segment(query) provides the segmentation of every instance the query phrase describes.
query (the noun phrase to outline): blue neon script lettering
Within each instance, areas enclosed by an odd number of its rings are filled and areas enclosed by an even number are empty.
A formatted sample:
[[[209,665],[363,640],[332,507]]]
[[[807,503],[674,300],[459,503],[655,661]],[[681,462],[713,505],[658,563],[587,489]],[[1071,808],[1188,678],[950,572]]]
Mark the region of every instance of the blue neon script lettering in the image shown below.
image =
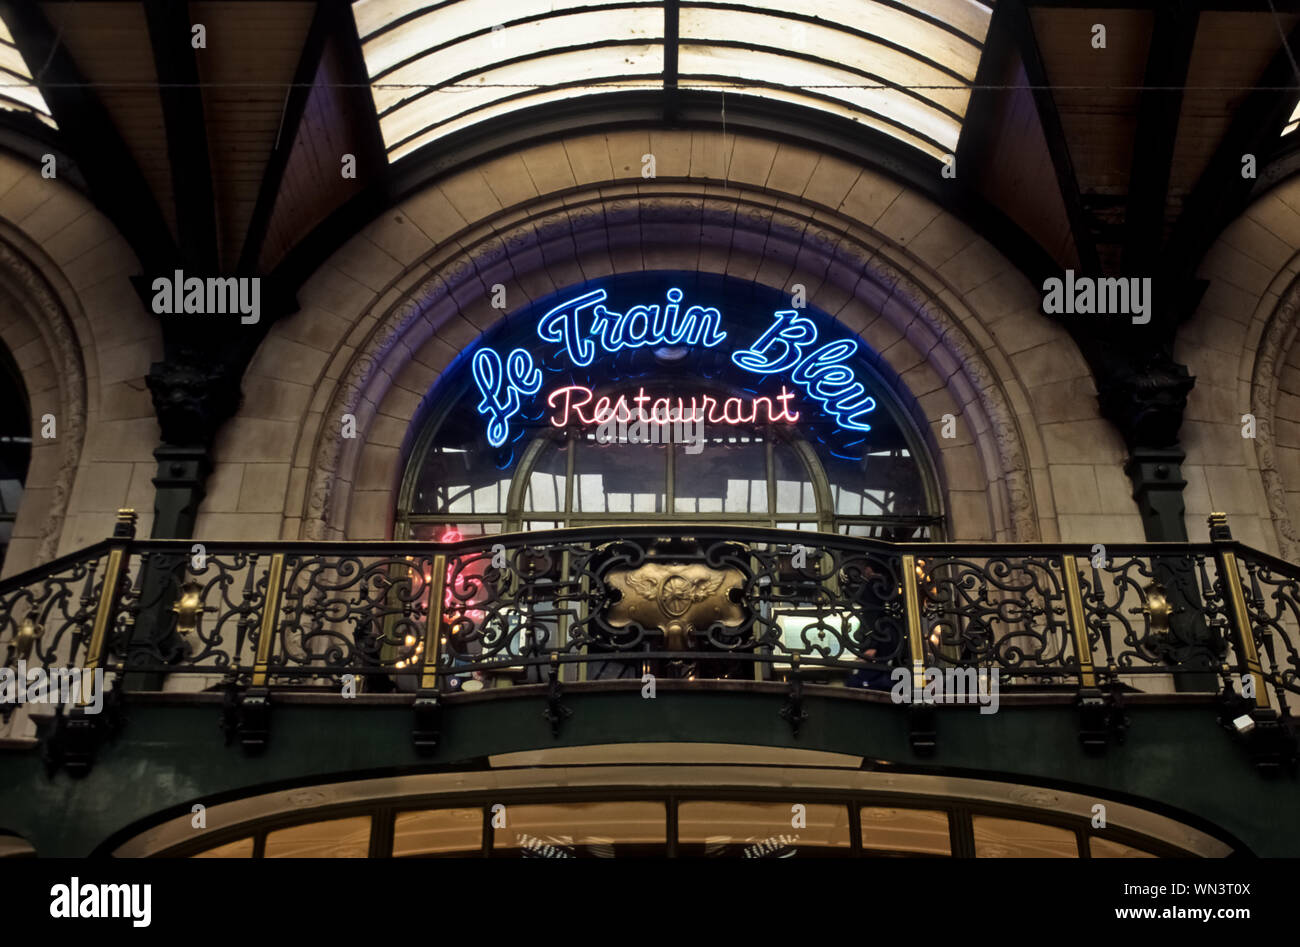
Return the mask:
[[[489,443],[495,448],[504,444],[509,432],[509,421],[521,408],[522,396],[536,394],[542,386],[542,373],[536,366],[530,353],[523,349],[515,349],[507,356],[504,366],[497,352],[489,348],[482,348],[473,356],[472,373],[482,397],[477,406],[479,413],[487,417],[487,435]]]
[[[877,407],[850,367],[844,364],[857,350],[857,340],[842,339],[829,342],[805,354],[805,350],[817,343],[818,333],[815,323],[794,311],[774,312],[775,321],[751,348],[733,353],[732,360],[739,367],[757,374],[789,373],[792,381],[803,388],[809,397],[820,402],[842,427],[869,432],[872,427],[862,418]]]
[[[681,311],[682,291],[676,287],[666,290],[666,305],[637,305],[620,314],[604,306],[608,294],[600,288],[560,303],[542,316],[536,331],[542,340],[561,344],[574,366],[589,366],[597,355],[596,342],[608,354],[628,348],[686,345],[715,347],[727,337],[720,327],[721,317],[717,308],[693,306]],[[731,353],[734,364],[758,375],[785,374],[843,428],[866,432],[872,429],[864,418],[877,406],[848,363],[859,347],[856,339],[838,339],[817,346],[819,332],[814,322],[792,310],[773,313],[774,322],[749,348]],[[509,437],[509,420],[521,410],[524,399],[539,392],[543,377],[528,350],[515,348],[503,361],[496,351],[483,347],[472,358],[473,377],[482,397],[476,409],[487,418],[487,434],[490,445],[500,448]]]
[[[570,360],[576,365],[585,367],[591,364],[595,355],[594,336],[606,353],[614,353],[625,348],[669,346],[688,344],[715,347],[727,337],[720,327],[721,316],[717,308],[692,306],[681,312],[682,289],[671,288],[666,292],[667,305],[637,305],[622,313],[610,310],[603,304],[608,294],[599,289],[561,303],[543,315],[538,325],[538,335],[545,341],[563,344]],[[583,313],[591,311],[590,330],[585,332]]]

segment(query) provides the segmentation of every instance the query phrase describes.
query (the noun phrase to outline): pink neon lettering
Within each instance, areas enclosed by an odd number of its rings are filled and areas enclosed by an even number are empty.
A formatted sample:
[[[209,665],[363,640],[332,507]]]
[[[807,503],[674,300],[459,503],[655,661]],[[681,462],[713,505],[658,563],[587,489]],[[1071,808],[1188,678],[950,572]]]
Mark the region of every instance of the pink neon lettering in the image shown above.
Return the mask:
[[[709,394],[691,395],[688,413],[685,397],[677,396],[675,413],[670,399],[646,394],[644,387],[638,388],[636,395],[619,394],[616,399],[604,394],[592,403],[595,394],[589,386],[571,385],[555,389],[547,396],[547,405],[555,411],[550,420],[552,426],[563,428],[575,422],[585,425],[597,425],[610,421],[654,423],[693,422],[706,420],[710,423],[732,425],[759,423],[798,422],[800,414],[789,407],[795,393],[782,386],[780,394],[774,397],[756,395],[748,399],[732,396],[721,402]]]
[[[556,389],[548,397],[547,402],[549,407],[555,410],[557,400],[563,397],[564,401],[564,408],[561,416],[552,418],[551,423],[560,429],[569,425],[569,415],[571,410],[575,413],[587,424],[593,423],[581,416],[580,408],[591,400],[593,393],[591,389],[584,386],[573,385]],[[574,393],[582,392],[583,398],[577,405],[572,404]]]

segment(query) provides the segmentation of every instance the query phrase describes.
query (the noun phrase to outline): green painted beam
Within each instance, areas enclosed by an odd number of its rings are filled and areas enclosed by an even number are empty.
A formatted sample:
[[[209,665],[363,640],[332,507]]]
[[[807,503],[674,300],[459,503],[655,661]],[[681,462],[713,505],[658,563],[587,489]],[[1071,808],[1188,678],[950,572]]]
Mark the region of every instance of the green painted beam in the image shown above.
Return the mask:
[[[1216,721],[1212,704],[1129,706],[1131,724],[1125,743],[1094,757],[1080,747],[1075,712],[1070,706],[1002,706],[996,715],[980,715],[975,708],[938,708],[938,752],[929,759],[917,758],[909,748],[904,707],[809,693],[804,701],[809,717],[797,739],[778,714],[783,698],[772,693],[661,689],[654,700],[641,699],[638,685],[626,691],[568,692],[562,700],[574,711],[555,740],[543,715],[544,698],[535,687],[446,707],[442,743],[435,757],[420,757],[411,745],[412,711],[405,705],[279,705],[273,709],[270,748],[257,758],[222,742],[215,705],[131,704],[118,742],[105,746],[90,775],[75,781],[62,772],[47,779],[37,751],[0,751],[0,828],[28,837],[42,856],[86,856],[117,833],[138,831],[163,818],[188,813],[195,802],[211,805],[244,795],[295,785],[460,767],[494,754],[558,746],[637,742],[716,742],[791,747],[861,755],[894,762],[909,771],[1027,781],[1155,808],[1173,817],[1221,827],[1260,856],[1300,855],[1300,814],[1295,777],[1264,778]]]

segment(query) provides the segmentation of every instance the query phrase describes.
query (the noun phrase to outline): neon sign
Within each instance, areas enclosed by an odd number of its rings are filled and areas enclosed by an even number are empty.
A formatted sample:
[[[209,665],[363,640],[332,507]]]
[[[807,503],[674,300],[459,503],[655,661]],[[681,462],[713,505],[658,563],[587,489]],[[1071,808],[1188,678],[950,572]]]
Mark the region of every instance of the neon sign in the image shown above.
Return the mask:
[[[571,361],[578,366],[590,366],[594,356],[593,336],[598,339],[603,349],[611,354],[625,348],[694,345],[714,347],[727,337],[719,327],[721,317],[718,309],[692,306],[681,314],[682,290],[674,287],[666,292],[668,303],[662,310],[659,305],[637,305],[620,314],[602,305],[607,296],[603,289],[598,289],[560,304],[546,313],[539,322],[538,334],[545,341],[563,343]],[[593,314],[590,331],[584,331],[582,315],[589,308]]]
[[[501,358],[492,348],[481,348],[475,354],[472,364],[473,378],[483,396],[476,409],[488,418],[487,436],[491,446],[498,447],[504,443],[508,434],[508,421],[522,406],[523,395],[535,395],[542,385],[541,371],[536,366],[530,353],[522,349],[513,349],[503,364]]]
[[[750,398],[730,397],[721,401],[706,393],[697,397],[693,394],[689,399],[689,411],[686,398],[653,397],[645,393],[644,387],[638,388],[638,394],[629,400],[636,405],[635,412],[625,394],[613,400],[608,396],[599,397],[589,411],[583,411],[592,401],[595,392],[587,386],[569,385],[554,390],[547,396],[547,405],[557,412],[549,423],[558,428],[568,427],[573,417],[585,425],[600,425],[610,421],[633,421],[650,424],[678,422],[693,423],[706,420],[710,423],[731,425],[757,423],[796,422],[799,418],[798,412],[791,412],[788,403],[795,393],[782,386],[780,395],[775,397],[755,396]],[[766,420],[760,420],[760,404],[766,406]],[[750,404],[748,414],[743,411],[746,399]],[[774,401],[782,403],[778,411],[774,406]],[[653,403],[647,412],[645,405],[648,401]]]
[[[610,356],[626,349],[686,346],[714,348],[727,339],[718,308],[694,305],[682,309],[683,291],[673,286],[666,291],[666,305],[635,305],[620,313],[605,307],[606,290],[594,289],[552,307],[537,323],[539,339],[562,345],[562,352],[575,367],[591,366],[599,349]],[[749,347],[732,352],[731,361],[741,369],[764,377],[783,376],[822,408],[842,428],[865,432],[872,430],[865,418],[877,405],[848,362],[857,353],[858,341],[849,337],[818,343],[818,325],[793,310],[773,312],[774,323]],[[515,348],[503,359],[494,349],[483,347],[475,353],[472,363],[473,377],[481,396],[476,410],[487,419],[487,439],[493,447],[501,447],[509,437],[510,421],[542,387],[542,372],[528,349]],[[716,399],[703,395],[714,407],[701,406],[710,423],[752,423],[760,413],[760,402],[766,402],[769,421],[798,420],[785,401],[794,396],[782,384],[781,411],[775,411],[772,397],[752,397],[748,418],[743,414],[740,398],[725,399],[719,416]],[[547,401],[552,409],[563,392],[565,425],[571,412],[580,418],[594,394],[589,387],[573,384],[552,392]],[[607,397],[592,405],[596,413],[616,410]]]
[[[752,348],[733,353],[732,361],[743,369],[763,375],[788,371],[792,381],[804,389],[811,399],[822,402],[826,410],[843,428],[869,432],[872,428],[862,417],[875,409],[876,403],[845,361],[855,355],[858,340],[847,338],[831,341],[806,354],[804,350],[817,343],[818,331],[815,323],[793,311],[774,312],[775,323],[754,343]],[[768,353],[775,346],[776,352]]]

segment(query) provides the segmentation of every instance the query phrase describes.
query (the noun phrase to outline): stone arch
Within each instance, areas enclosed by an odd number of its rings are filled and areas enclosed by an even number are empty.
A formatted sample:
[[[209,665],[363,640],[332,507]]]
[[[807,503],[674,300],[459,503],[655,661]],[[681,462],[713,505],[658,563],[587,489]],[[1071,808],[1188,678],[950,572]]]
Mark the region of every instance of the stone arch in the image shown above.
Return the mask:
[[[1293,474],[1290,492],[1279,461],[1278,410],[1279,385],[1284,375],[1291,375],[1293,381],[1300,379],[1300,369],[1295,366],[1300,349],[1294,345],[1300,322],[1300,276],[1290,284],[1265,323],[1255,355],[1250,382],[1250,412],[1256,419],[1255,451],[1268,508],[1276,533],[1279,554],[1289,561],[1300,562],[1300,537],[1292,518],[1287,492],[1300,493],[1300,482]],[[1300,442],[1291,437],[1285,439],[1290,446],[1289,452],[1299,454]],[[1300,431],[1300,416],[1283,419],[1284,423]]]
[[[134,254],[114,225],[83,195],[61,180],[43,178],[38,166],[0,150],[0,292],[5,298],[5,337],[19,363],[36,414],[55,413],[58,436],[48,444],[37,441],[16,528],[3,569],[9,575],[110,536],[117,509],[128,504],[140,511],[140,531],[147,534],[153,518],[153,450],[158,444],[158,427],[144,379],[150,362],[162,356],[161,326],[143,307],[129,279],[140,270]]]
[[[1124,444],[1097,410],[1091,374],[1066,332],[1040,315],[1040,295],[1027,279],[975,232],[925,198],[881,174],[814,151],[750,136],[684,131],[625,131],[543,143],[452,172],[391,208],[337,251],[299,290],[300,312],[275,324],[244,376],[245,405],[218,438],[217,467],[197,529],[213,538],[263,537],[275,524],[284,538],[384,538],[391,516],[411,420],[446,366],[502,315],[488,304],[493,283],[509,286],[511,309],[583,280],[641,269],[700,269],[780,287],[804,281],[810,304],[827,312],[879,354],[880,373],[906,396],[934,452],[956,538],[1141,541],[1141,523],[1122,472]],[[958,438],[937,439],[936,422],[947,412],[958,418]],[[640,179],[640,156],[654,149],[660,177]],[[344,414],[357,418],[357,439],[339,436]],[[1078,471],[1087,476],[1088,505],[1079,505]]]
[[[726,201],[693,194],[674,193],[623,202],[596,197],[582,204],[571,197],[562,212],[547,208],[485,236],[410,290],[409,297],[386,310],[353,360],[326,412],[326,417],[356,416],[359,430],[373,419],[392,381],[412,354],[421,350],[453,312],[465,316],[484,332],[504,313],[485,311],[478,304],[493,282],[526,280],[530,256],[533,265],[553,254],[557,245],[571,244],[575,264],[589,275],[575,240],[597,226],[612,234],[622,227],[638,226],[643,255],[653,251],[658,266],[681,267],[699,255],[698,248],[681,245],[681,225],[698,221],[701,232],[728,220],[733,254],[739,238],[762,239],[763,260],[782,259],[788,264],[784,282],[819,278],[849,296],[835,315],[852,328],[855,321],[865,322],[874,305],[901,334],[910,331],[915,344],[951,371],[946,381],[968,397],[955,403],[981,439],[988,483],[1003,493],[994,509],[996,534],[1015,540],[1040,539],[1025,448],[1010,402],[961,321],[931,289],[910,276],[905,263],[856,238],[846,226],[839,229],[788,209],[776,209],[748,196]],[[365,439],[345,440],[323,426],[315,452],[314,472],[303,515],[303,534],[321,540],[346,533],[347,517],[335,485],[354,481]],[[934,421],[905,386],[895,388],[940,457],[943,449],[932,435]],[[896,383],[900,375],[882,360],[886,378]],[[661,241],[647,228],[664,228]],[[839,280],[829,278],[831,267],[839,268]]]
[[[1193,541],[1208,538],[1205,520],[1209,512],[1226,512],[1235,538],[1293,561],[1300,561],[1300,536],[1294,523],[1300,503],[1300,350],[1296,343],[1300,289],[1300,177],[1293,177],[1268,190],[1222,231],[1202,262],[1199,274],[1209,284],[1195,315],[1180,328],[1174,354],[1198,379],[1189,397],[1181,436],[1188,456],[1184,468],[1188,529]],[[1256,420],[1256,438],[1242,437],[1243,415],[1250,413]]]
[[[8,573],[55,558],[85,437],[87,406],[87,382],[85,365],[73,320],[62,299],[26,254],[40,252],[8,223],[0,220],[0,294],[7,317],[0,322],[0,335],[18,364],[30,400],[33,447],[24,494],[15,526],[16,540],[31,532],[36,540],[34,555],[5,564]],[[44,444],[40,438],[43,416],[54,415],[59,437]]]

